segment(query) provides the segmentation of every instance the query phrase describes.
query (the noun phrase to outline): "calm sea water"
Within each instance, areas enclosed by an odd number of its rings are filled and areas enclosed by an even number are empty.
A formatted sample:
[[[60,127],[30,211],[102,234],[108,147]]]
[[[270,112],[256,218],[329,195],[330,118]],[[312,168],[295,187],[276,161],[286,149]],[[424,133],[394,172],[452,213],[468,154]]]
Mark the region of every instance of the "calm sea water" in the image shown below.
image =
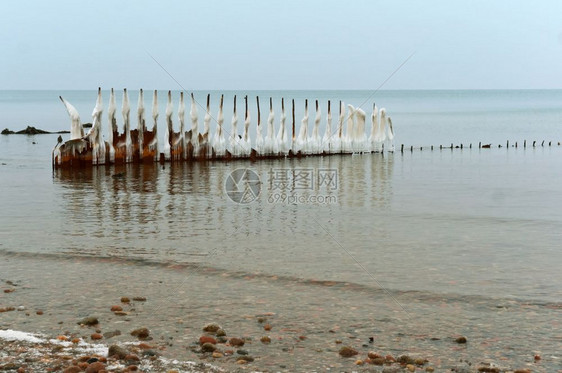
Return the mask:
[[[462,357],[512,362],[513,369],[531,364],[534,352],[544,356],[538,371],[560,369],[562,274],[561,232],[562,225],[562,133],[562,91],[389,91],[376,93],[374,98],[393,118],[397,144],[423,146],[456,143],[502,143],[503,148],[422,151],[251,162],[105,167],[71,172],[51,169],[51,151],[58,135],[24,136],[0,136],[0,280],[14,280],[24,285],[17,298],[25,307],[49,309],[51,316],[30,319],[16,313],[0,318],[0,326],[51,332],[58,330],[55,322],[103,311],[121,296],[137,292],[150,300],[131,323],[148,324],[156,334],[176,336],[177,341],[169,350],[174,357],[183,356],[186,345],[198,336],[200,324],[215,320],[233,330],[252,335],[255,325],[242,316],[274,311],[276,325],[307,335],[310,346],[291,354],[274,355],[255,345],[255,352],[269,358],[257,362],[259,368],[319,369],[351,363],[330,361],[336,350],[328,330],[363,340],[375,334],[379,350],[395,353],[407,351],[438,359],[445,368]],[[29,125],[52,131],[69,128],[67,116],[57,97],[60,93],[78,108],[85,122],[94,104],[96,91],[0,92],[0,126],[17,130]],[[259,199],[247,205],[231,201],[224,189],[229,174],[237,168],[251,168],[261,179]],[[342,99],[355,105],[366,101],[371,92],[226,92],[227,103],[234,94],[278,98]],[[284,192],[274,187],[274,176],[284,172],[311,175],[304,186]],[[455,349],[446,338],[462,334],[474,342],[464,350]],[[318,177],[327,172],[338,177],[335,184],[322,183]],[[8,295],[0,294],[0,306],[10,305]],[[519,142],[519,148],[505,148],[506,141]],[[204,92],[197,92],[198,101],[204,102]]]

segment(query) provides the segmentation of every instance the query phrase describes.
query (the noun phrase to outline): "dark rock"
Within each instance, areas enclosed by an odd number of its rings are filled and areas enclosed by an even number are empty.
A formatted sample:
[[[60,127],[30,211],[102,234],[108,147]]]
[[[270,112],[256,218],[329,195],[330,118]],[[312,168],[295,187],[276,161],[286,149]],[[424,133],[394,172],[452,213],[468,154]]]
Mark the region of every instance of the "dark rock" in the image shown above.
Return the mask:
[[[99,359],[94,357],[89,359],[86,362],[89,364],[99,361]]]
[[[243,349],[239,349],[235,352],[239,355],[248,355],[248,351],[247,351]]]
[[[216,335],[217,337],[226,336],[226,332],[221,328],[222,329],[218,329],[216,332]]]
[[[129,353],[127,350],[117,345],[111,345],[108,350],[108,357],[115,356],[116,356],[120,359],[124,359]]]
[[[226,337],[222,336],[220,337],[218,337],[217,340],[218,343],[223,343],[223,344],[227,342],[229,340]]]
[[[407,355],[402,355],[396,360],[401,364],[412,364],[414,363],[414,359]]]
[[[455,339],[455,341],[456,343],[463,344],[467,343],[467,341],[466,337],[462,336]]]
[[[348,346],[343,346],[339,351],[339,355],[346,358],[354,356],[358,354],[358,351]]]
[[[85,123],[81,126],[83,126],[83,128],[90,128],[92,127],[92,123]]]
[[[215,345],[211,343],[204,343],[201,347],[201,351],[204,352],[214,352],[216,349]]]
[[[98,362],[93,363],[88,366],[85,371],[85,373],[97,373],[103,370],[105,370],[105,364],[102,363],[98,361]]]
[[[8,129],[9,128],[4,128],[6,129],[2,130],[1,134],[3,135],[7,135],[14,134],[15,132]]]
[[[133,301],[145,302],[146,301],[146,297],[133,297]]]
[[[221,328],[218,324],[214,323],[209,323],[211,324],[208,324],[203,327],[203,331],[211,333],[215,333]]]
[[[134,330],[130,333],[131,335],[136,337],[140,339],[145,339],[149,337],[149,330],[146,328],[140,328]]]
[[[35,135],[40,134],[50,134],[50,132],[35,128],[36,127],[31,126],[27,126],[27,128],[23,130],[15,132],[17,133],[15,134]]]
[[[91,326],[99,324],[98,318],[96,317],[86,317],[77,323],[77,324]]]
[[[496,367],[486,366],[482,366],[478,368],[478,372],[489,373],[499,373],[501,372],[500,368]]]
[[[381,357],[382,358],[376,358],[372,359],[372,364],[380,366],[384,365],[385,361],[385,359]]]

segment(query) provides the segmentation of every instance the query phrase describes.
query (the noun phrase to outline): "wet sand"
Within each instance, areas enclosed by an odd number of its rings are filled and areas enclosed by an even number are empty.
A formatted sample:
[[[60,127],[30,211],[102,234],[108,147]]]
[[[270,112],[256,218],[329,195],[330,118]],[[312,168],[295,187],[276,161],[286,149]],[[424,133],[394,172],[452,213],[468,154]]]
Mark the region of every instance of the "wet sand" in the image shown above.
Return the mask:
[[[156,265],[116,259],[35,257],[4,254],[0,266],[2,292],[0,296],[0,328],[40,333],[48,338],[77,339],[106,348],[111,345],[123,346],[142,356],[138,345],[145,342],[164,359],[208,363],[228,371],[244,370],[298,372],[325,371],[389,371],[393,368],[444,371],[512,371],[525,368],[535,372],[560,371],[559,349],[560,336],[552,335],[552,327],[562,307],[558,304],[534,304],[480,297],[448,296],[417,292],[387,292],[379,288],[349,283],[295,279],[201,267],[186,267],[175,264]],[[215,355],[202,351],[200,339],[203,335],[217,340]],[[207,323],[218,323],[227,335],[222,338],[202,330]],[[129,333],[140,328],[148,328],[149,337],[140,339]],[[397,360],[402,356],[403,365],[386,358],[381,366],[373,365],[379,355]],[[97,317],[98,323],[91,326],[78,324],[86,317]],[[340,353],[346,345],[358,353],[343,358]],[[143,367],[144,371],[161,371],[175,368],[169,364],[157,368]],[[85,356],[83,352],[66,351],[73,360]],[[232,337],[244,340],[243,347],[231,344]],[[43,355],[48,356],[53,346],[45,345]],[[467,343],[457,343],[460,336],[466,337]],[[125,365],[121,362],[114,371],[123,370]],[[93,334],[99,334],[102,339],[92,340]],[[508,323],[512,328],[497,328]],[[128,297],[130,302],[122,302],[122,297]],[[17,344],[7,350],[23,347]],[[8,362],[4,356],[0,366]]]

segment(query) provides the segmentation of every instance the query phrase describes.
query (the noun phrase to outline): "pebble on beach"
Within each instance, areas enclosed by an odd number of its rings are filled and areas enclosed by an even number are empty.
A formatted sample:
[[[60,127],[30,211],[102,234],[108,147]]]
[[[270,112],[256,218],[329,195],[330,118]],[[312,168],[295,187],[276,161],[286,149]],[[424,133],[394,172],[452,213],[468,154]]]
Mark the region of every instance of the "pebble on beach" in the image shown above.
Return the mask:
[[[270,324],[265,324],[264,326],[264,330],[269,331],[273,328],[272,327]]]
[[[97,373],[103,370],[105,370],[105,364],[101,362],[98,361],[91,364],[86,368],[85,373]]]
[[[260,338],[260,340],[263,344],[267,344],[271,343],[271,338],[268,336],[264,336]]]
[[[131,335],[136,337],[140,339],[145,339],[149,337],[149,330],[146,328],[140,328],[134,330],[130,333]]]
[[[456,337],[455,342],[459,344],[463,344],[467,343],[467,341],[466,337],[462,336],[457,338]]]
[[[113,312],[118,311],[123,311],[123,308],[121,306],[117,305],[113,305],[111,308],[112,313]]]
[[[348,358],[353,356],[358,355],[358,351],[348,346],[344,346],[339,350],[339,354],[340,356]]]
[[[117,345],[111,345],[108,350],[108,357],[117,356],[118,359],[124,359],[130,353],[125,349]]]
[[[231,346],[236,347],[240,347],[244,345],[245,343],[245,341],[243,339],[234,337],[232,338],[230,338],[229,343]]]
[[[215,339],[215,338],[208,336],[201,336],[199,339],[199,344],[202,345],[206,343],[210,343],[214,345],[218,344],[217,343],[217,342]]]
[[[211,343],[204,343],[201,347],[201,351],[204,352],[214,352],[216,349],[215,345]]]
[[[218,324],[214,323],[210,323],[208,324],[207,324],[203,327],[203,331],[210,333],[215,333],[221,328]]]
[[[226,332],[221,328],[216,331],[216,336],[218,337],[222,337],[226,336]]]
[[[92,334],[91,335],[91,339],[94,340],[100,340],[104,337],[99,333],[94,333]]]
[[[122,303],[130,303],[130,298],[126,297],[121,297],[121,299],[120,299]]]

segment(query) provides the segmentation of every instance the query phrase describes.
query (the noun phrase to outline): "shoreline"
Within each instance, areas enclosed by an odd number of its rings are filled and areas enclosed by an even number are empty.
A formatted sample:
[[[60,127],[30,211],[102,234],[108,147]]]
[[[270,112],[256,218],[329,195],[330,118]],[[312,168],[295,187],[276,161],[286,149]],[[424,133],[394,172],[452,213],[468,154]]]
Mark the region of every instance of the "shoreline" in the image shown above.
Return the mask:
[[[85,289],[72,296],[65,287],[52,294],[44,291],[40,286],[54,280],[50,277],[40,283],[11,276],[10,268],[34,269],[29,259],[20,262],[11,257],[7,267],[2,269],[4,279],[0,284],[0,329],[24,330],[30,332],[41,331],[41,343],[35,345],[25,341],[8,342],[0,336],[1,350],[12,351],[12,355],[26,353],[30,356],[37,353],[42,358],[26,363],[41,364],[55,351],[61,358],[53,365],[64,369],[85,358],[108,359],[112,372],[125,371],[126,367],[134,365],[141,371],[213,372],[217,371],[307,372],[311,371],[418,372],[490,372],[545,372],[557,362],[544,345],[544,358],[534,361],[534,351],[528,350],[527,356],[503,355],[503,344],[497,345],[497,335],[479,336],[468,334],[464,340],[457,333],[465,328],[441,321],[415,321],[427,311],[416,309],[412,300],[400,299],[413,319],[390,316],[396,312],[391,302],[382,298],[374,303],[377,317],[359,312],[358,301],[375,295],[367,291],[350,292],[341,287],[286,283],[277,279],[225,277],[219,273],[196,274],[173,266],[162,269],[114,264],[115,270],[122,278],[108,274],[109,282],[123,284],[117,289],[108,288],[95,277],[89,279],[106,261],[98,264],[72,261],[78,272],[71,269],[66,262],[55,261],[58,275],[73,278],[79,272],[96,292]],[[265,293],[270,293],[280,286],[290,293],[294,286],[302,310],[284,310],[275,305],[264,302],[263,294],[251,299],[246,306],[239,304],[240,297],[255,293],[264,281],[271,282]],[[198,301],[190,291],[185,302],[199,312],[191,312],[177,303],[183,299],[178,293],[162,292],[164,288],[181,289],[171,284],[181,281],[191,273],[185,289],[198,288],[208,295]],[[109,359],[108,349],[113,345],[127,349],[140,360]],[[314,304],[330,304],[323,293],[330,297],[337,297],[344,307],[333,308],[325,316]],[[457,323],[463,320],[456,302],[449,306]],[[245,288],[241,294],[229,297],[228,282],[235,288]],[[501,314],[519,312],[511,306],[498,310]],[[6,355],[1,355],[0,368],[11,363]],[[140,273],[148,282],[136,283],[135,271]],[[158,279],[169,278],[171,283],[158,286]],[[50,274],[49,262],[41,261],[42,268]],[[223,292],[220,300],[215,298],[215,286]],[[43,366],[22,371],[44,371]],[[523,330],[512,335],[515,343]],[[207,328],[207,323],[218,323],[218,327]],[[295,303],[294,299],[288,298],[280,303]],[[80,290],[80,282],[71,285]],[[528,312],[539,309],[532,305]]]

